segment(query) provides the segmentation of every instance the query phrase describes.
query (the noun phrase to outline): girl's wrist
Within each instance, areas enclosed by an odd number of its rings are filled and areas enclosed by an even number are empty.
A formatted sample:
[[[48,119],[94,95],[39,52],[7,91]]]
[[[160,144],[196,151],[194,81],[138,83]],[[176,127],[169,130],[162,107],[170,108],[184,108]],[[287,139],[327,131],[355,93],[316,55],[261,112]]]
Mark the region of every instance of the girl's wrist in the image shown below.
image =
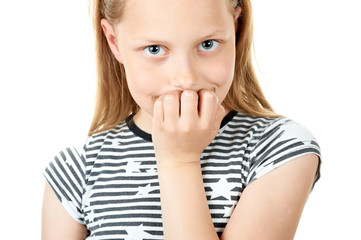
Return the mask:
[[[186,154],[188,155],[176,156],[173,155],[169,156],[157,156],[156,154],[156,160],[158,169],[161,168],[166,168],[170,170],[174,169],[187,168],[200,167],[200,162],[201,154]]]

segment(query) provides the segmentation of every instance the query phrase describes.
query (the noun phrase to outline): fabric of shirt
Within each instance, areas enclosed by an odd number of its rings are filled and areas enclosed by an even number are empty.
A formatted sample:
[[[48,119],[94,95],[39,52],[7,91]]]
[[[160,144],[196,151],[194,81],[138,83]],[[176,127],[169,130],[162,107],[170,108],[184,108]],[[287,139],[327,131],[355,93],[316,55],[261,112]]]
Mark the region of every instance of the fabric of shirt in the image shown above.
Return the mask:
[[[160,192],[154,148],[150,135],[139,129],[130,117],[112,129],[95,134],[89,137],[84,145],[80,147],[71,147],[59,152],[46,168],[43,174],[51,186],[64,207],[73,219],[87,227],[89,235],[86,239],[164,239],[163,234]],[[236,112],[230,112],[223,120],[218,134],[208,147],[203,151],[200,161],[206,196],[214,226],[220,237],[244,189],[252,182],[278,167],[302,155],[313,153],[320,157],[320,149],[313,135],[304,127],[285,117],[277,118],[258,117]],[[315,182],[320,178],[319,167],[315,178]]]

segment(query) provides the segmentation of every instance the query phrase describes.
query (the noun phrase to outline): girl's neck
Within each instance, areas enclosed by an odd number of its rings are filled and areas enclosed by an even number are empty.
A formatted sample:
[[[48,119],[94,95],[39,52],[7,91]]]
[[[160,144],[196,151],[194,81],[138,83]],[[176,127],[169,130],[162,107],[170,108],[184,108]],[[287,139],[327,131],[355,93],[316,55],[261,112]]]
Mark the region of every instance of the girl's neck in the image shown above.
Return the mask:
[[[134,115],[133,119],[134,123],[138,128],[147,133],[150,134],[152,133],[152,116],[150,115],[146,112],[141,109]]]

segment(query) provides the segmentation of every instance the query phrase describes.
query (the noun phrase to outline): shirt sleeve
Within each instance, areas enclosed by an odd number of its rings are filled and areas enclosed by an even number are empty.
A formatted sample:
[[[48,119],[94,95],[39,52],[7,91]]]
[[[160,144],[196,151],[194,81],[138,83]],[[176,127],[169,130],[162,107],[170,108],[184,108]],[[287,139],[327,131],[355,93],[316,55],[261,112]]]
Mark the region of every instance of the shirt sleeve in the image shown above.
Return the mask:
[[[256,142],[255,146],[250,153],[250,171],[247,178],[247,185],[276,168],[298,157],[311,153],[318,155],[319,159],[319,163],[314,182],[314,184],[320,179],[320,171],[321,157],[320,148],[312,133],[305,127],[287,118],[280,118],[270,124],[264,131],[260,138]]]
[[[44,176],[54,191],[63,206],[73,219],[82,224],[85,224],[84,220],[84,216],[82,208],[82,196],[84,191],[85,181],[85,146],[80,148],[73,147],[64,149],[64,150],[59,152],[47,166],[43,173]]]

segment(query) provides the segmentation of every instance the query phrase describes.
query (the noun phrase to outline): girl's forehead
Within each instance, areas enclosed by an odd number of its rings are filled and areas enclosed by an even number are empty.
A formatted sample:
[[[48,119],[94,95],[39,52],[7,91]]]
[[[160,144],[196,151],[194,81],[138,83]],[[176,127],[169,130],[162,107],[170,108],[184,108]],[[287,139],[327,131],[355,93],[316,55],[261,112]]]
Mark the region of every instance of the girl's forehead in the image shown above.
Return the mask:
[[[213,19],[216,22],[226,17],[231,17],[232,15],[229,9],[229,0],[126,0],[125,2],[124,15],[122,19],[124,21],[133,21],[138,20],[144,22],[148,22],[154,20],[166,20],[167,22],[183,21],[183,22],[207,19],[209,21]]]
[[[229,0],[126,0],[124,15],[121,20],[120,25],[123,25],[128,31],[139,32],[149,32],[166,31],[181,34],[190,30],[200,31],[208,27],[222,29],[232,27],[233,21],[233,17],[229,9]]]

